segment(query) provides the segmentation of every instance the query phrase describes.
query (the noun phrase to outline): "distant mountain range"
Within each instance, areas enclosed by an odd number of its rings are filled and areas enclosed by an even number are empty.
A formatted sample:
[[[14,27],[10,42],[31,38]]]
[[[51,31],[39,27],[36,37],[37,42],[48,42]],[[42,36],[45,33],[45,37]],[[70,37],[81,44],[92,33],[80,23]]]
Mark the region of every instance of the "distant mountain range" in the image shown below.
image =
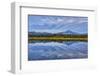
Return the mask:
[[[86,33],[82,34],[78,33],[68,30],[66,31],[57,33],[53,33],[43,32],[29,32],[28,34],[31,36],[40,36],[38,35],[45,36],[58,35],[86,35]]]

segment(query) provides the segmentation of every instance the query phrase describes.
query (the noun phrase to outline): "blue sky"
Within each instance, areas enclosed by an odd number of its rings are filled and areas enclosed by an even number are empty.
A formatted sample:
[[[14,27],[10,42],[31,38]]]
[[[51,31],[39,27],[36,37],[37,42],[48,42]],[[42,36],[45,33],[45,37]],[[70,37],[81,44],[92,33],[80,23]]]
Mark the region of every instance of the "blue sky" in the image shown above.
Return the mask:
[[[33,31],[38,32],[42,32],[55,33],[68,31],[68,30],[82,34],[89,32],[88,31],[88,17],[84,17],[74,16],[51,16],[47,15],[49,16],[45,15],[29,15],[28,18],[28,22],[29,20],[28,25],[28,31],[31,32],[35,32]]]

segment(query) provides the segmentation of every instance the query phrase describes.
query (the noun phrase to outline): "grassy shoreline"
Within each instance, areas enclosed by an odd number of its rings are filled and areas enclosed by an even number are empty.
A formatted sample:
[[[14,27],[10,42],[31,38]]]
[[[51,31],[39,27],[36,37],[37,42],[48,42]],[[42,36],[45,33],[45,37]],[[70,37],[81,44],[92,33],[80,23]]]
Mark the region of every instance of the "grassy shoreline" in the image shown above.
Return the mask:
[[[28,37],[28,40],[29,42],[34,41],[88,41],[88,38],[86,37]]]

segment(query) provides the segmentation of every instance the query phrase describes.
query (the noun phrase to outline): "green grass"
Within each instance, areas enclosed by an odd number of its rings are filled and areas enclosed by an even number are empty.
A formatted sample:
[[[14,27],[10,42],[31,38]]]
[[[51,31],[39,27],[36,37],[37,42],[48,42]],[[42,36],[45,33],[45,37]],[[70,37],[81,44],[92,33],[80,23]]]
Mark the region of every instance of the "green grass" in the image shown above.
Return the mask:
[[[87,35],[67,35],[63,36],[30,36],[32,37],[29,36],[28,38],[29,42],[34,41],[87,41],[88,39]]]

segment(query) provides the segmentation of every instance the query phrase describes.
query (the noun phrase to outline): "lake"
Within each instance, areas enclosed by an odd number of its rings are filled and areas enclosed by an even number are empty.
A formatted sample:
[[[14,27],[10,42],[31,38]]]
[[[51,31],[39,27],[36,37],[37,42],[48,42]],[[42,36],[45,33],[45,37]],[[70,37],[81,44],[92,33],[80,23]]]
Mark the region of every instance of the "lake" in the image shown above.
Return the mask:
[[[36,60],[48,60],[63,59],[76,59],[80,58],[78,59],[83,58],[88,58],[88,42],[82,41],[84,42],[80,41],[71,41],[57,42],[52,42],[54,41],[50,42],[41,42],[37,41],[39,42],[28,43],[28,59],[29,61]]]

